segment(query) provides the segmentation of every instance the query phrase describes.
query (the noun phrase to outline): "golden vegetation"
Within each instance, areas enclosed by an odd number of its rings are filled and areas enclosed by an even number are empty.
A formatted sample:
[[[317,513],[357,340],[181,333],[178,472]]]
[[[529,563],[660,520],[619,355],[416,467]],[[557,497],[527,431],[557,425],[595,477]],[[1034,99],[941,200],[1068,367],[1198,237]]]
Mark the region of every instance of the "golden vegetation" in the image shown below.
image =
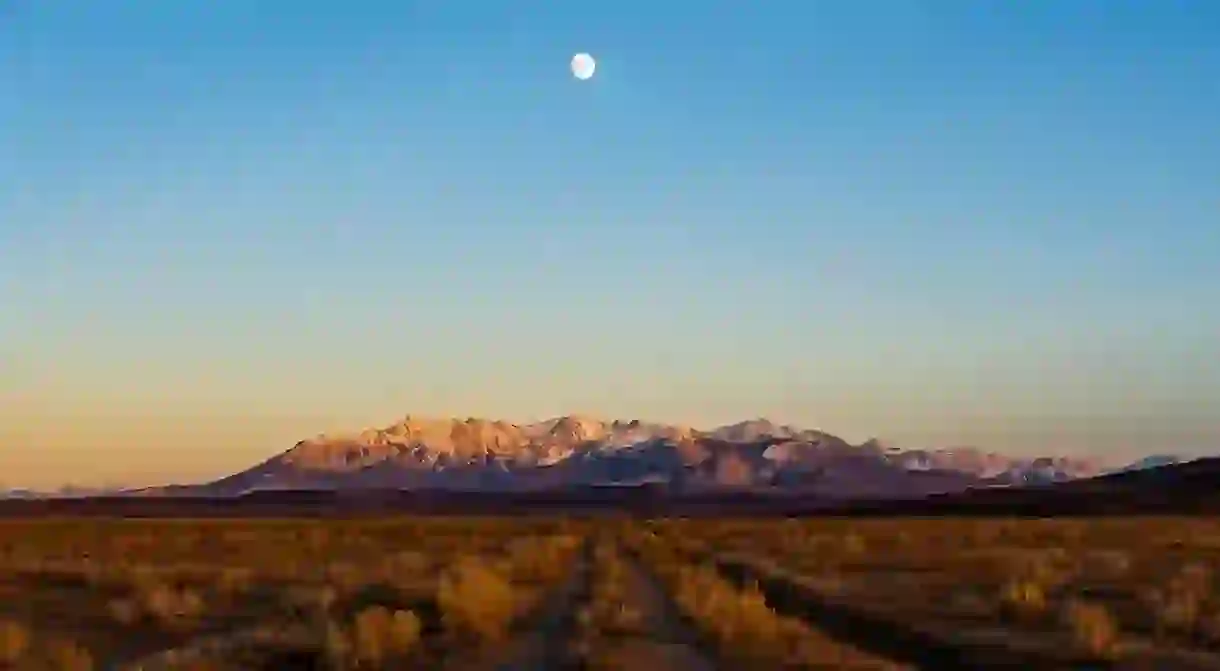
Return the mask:
[[[540,607],[591,560],[588,583],[568,607],[572,628],[562,630],[589,669],[697,668],[696,657],[758,668],[921,668],[883,640],[909,629],[930,656],[936,647],[970,646],[976,637],[1004,655],[1067,665],[1102,659],[1172,670],[1176,653],[1220,663],[1220,519],[1072,520],[964,519],[656,520],[651,521],[467,518],[340,520],[29,520],[0,522],[0,669],[28,670],[117,668],[151,659],[176,660],[163,669],[264,670],[306,656],[322,669],[437,669],[482,651],[509,650],[518,636],[541,627]],[[804,604],[868,615],[858,627],[835,630]],[[687,662],[660,662],[664,647],[688,649]]]
[[[669,587],[680,608],[714,642],[722,657],[744,665],[765,664],[765,668],[818,669],[894,669],[903,667],[847,645],[833,640],[796,618],[783,616],[772,609],[755,586],[736,587],[711,563],[695,564],[674,545],[651,535],[641,535],[631,539],[633,547]]]
[[[10,665],[14,664],[25,656],[29,649],[31,636],[28,628],[20,623],[9,620],[0,621],[0,663]]]
[[[1103,604],[1086,602],[1072,597],[1065,605],[1064,620],[1072,633],[1075,643],[1095,657],[1104,658],[1112,657],[1116,654],[1119,637],[1118,625],[1113,615]]]
[[[325,642],[328,660],[334,668],[377,668],[391,661],[403,661],[416,651],[421,639],[423,626],[419,617],[411,610],[391,610],[383,606],[371,606],[359,612],[350,626],[329,621]]]
[[[456,651],[499,642],[552,584],[565,576],[582,538],[562,520],[506,522],[492,519],[472,519],[167,521],[63,520],[0,522],[0,588],[6,592],[9,619],[0,621],[0,667],[86,669],[97,655],[108,667],[149,659],[178,664],[202,664],[219,649],[255,668],[274,663],[276,654],[311,654],[336,669],[373,669],[414,664],[425,669]],[[267,650],[249,650],[242,637],[253,630],[274,632],[275,646],[266,645],[267,635],[256,641]]]
[[[1220,641],[1220,595],[1212,575],[1220,563],[1220,520],[1203,518],[1029,520],[1013,519],[876,519],[660,521],[649,524],[649,531],[692,557],[733,557],[791,579],[794,584],[860,609],[883,612],[893,620],[960,639],[1001,626],[1012,632],[1011,640],[1045,652],[1072,646],[1082,658],[1121,658],[1128,653],[1170,660],[1173,650],[1214,657]]]
[[[505,636],[517,610],[514,589],[507,577],[500,574],[485,562],[473,557],[463,557],[451,568],[442,573],[437,593],[437,600],[443,624],[449,631],[458,636],[472,635],[477,638],[493,641],[501,639]]]

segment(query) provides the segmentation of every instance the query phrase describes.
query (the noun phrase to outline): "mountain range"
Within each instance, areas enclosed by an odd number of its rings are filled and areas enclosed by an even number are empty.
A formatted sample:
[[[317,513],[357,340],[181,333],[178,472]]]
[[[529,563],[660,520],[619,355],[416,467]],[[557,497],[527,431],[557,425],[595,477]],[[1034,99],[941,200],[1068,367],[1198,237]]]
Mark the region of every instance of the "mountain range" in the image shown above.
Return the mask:
[[[1092,477],[1119,470],[1170,463],[1175,457],[1160,456],[1118,468],[1108,468],[1097,460],[1053,455],[1017,458],[971,448],[901,449],[872,440],[856,445],[828,433],[755,419],[706,430],[634,420],[602,420],[578,414],[527,424],[475,418],[445,419],[408,416],[390,425],[343,436],[322,435],[302,441],[254,467],[209,483],[140,489],[142,495],[237,496],[263,490],[381,490],[388,489],[499,492],[526,492],[591,487],[647,485],[677,494],[753,491],[785,491],[832,499],[880,498],[901,499],[987,487],[1034,486]]]

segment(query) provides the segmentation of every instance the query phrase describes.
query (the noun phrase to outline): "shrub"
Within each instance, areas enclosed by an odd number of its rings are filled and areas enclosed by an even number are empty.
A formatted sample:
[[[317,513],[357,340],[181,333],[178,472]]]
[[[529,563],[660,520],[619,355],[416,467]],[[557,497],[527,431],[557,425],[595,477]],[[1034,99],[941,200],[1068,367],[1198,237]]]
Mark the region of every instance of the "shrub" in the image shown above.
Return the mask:
[[[216,587],[222,594],[233,595],[241,594],[249,590],[253,583],[254,573],[250,568],[226,567],[216,577]]]
[[[505,634],[515,614],[516,606],[514,591],[508,580],[475,557],[465,557],[458,560],[453,566],[442,573],[437,592],[437,600],[444,626],[451,632],[461,635],[471,634],[479,638],[490,639],[500,639]]]
[[[848,555],[863,555],[867,550],[867,545],[865,539],[860,535],[854,532],[846,534],[842,539],[842,543],[841,548],[843,552]]]
[[[387,659],[400,658],[409,654],[416,646],[420,640],[422,628],[421,622],[414,612],[401,610],[392,611],[380,606],[373,606],[362,611],[356,615],[351,636],[354,656],[358,662],[376,665],[384,663]]]
[[[719,576],[715,568],[708,566],[683,567],[678,571],[674,596],[680,607],[712,633],[725,648],[749,656],[774,651],[781,636],[780,619],[768,606],[762,594],[754,587],[738,590]]]
[[[1004,614],[1020,619],[1026,619],[1035,617],[1043,613],[1047,609],[1048,601],[1045,589],[1041,583],[1031,579],[1010,579],[1002,589],[1000,596],[1001,609]]]
[[[164,624],[178,624],[198,616],[203,610],[203,600],[196,592],[185,589],[179,589],[166,585],[158,585],[141,594],[144,609],[153,619]]]
[[[1089,553],[1084,557],[1085,569],[1088,573],[1093,573],[1104,579],[1113,580],[1119,579],[1127,575],[1131,569],[1131,559],[1128,553],[1118,550],[1097,550]]]
[[[129,626],[138,622],[141,618],[142,614],[138,603],[132,599],[115,599],[108,603],[108,610],[112,618],[121,624]]]
[[[332,619],[326,618],[322,642],[324,650],[332,668],[339,669],[347,667],[352,656],[354,645],[348,634],[340,624]]]
[[[394,574],[404,574],[408,576],[425,575],[431,566],[431,561],[427,554],[416,551],[402,551],[389,558],[388,567]]]
[[[506,563],[512,568],[512,577],[525,582],[552,582],[557,580],[568,570],[568,563],[564,560],[580,543],[579,537],[563,535],[543,537],[528,536],[516,539],[509,544]]]
[[[15,664],[29,649],[31,638],[29,630],[20,623],[9,620],[2,620],[0,624],[0,664]]]
[[[1155,620],[1158,633],[1173,632],[1188,634],[1194,631],[1200,618],[1202,604],[1198,595],[1171,589],[1149,591],[1146,600]]]
[[[1212,578],[1210,570],[1202,564],[1190,564],[1183,567],[1168,583],[1164,588],[1151,590],[1146,596],[1146,601],[1152,612],[1159,632],[1172,631],[1187,635],[1193,635],[1200,629],[1206,603],[1212,592]]]
[[[1077,644],[1092,655],[1103,658],[1109,658],[1115,656],[1119,635],[1119,628],[1116,620],[1110,611],[1102,604],[1085,602],[1077,599],[1067,601],[1064,612],[1064,618]]]
[[[204,601],[197,592],[187,589],[177,588],[164,583],[146,583],[140,585],[136,594],[128,598],[112,600],[108,605],[109,613],[116,621],[128,625],[147,620],[164,626],[178,628],[189,626],[204,610]]]
[[[72,641],[66,640],[59,640],[51,643],[48,647],[48,655],[51,667],[57,671],[92,671],[94,664],[92,656],[89,651]]]

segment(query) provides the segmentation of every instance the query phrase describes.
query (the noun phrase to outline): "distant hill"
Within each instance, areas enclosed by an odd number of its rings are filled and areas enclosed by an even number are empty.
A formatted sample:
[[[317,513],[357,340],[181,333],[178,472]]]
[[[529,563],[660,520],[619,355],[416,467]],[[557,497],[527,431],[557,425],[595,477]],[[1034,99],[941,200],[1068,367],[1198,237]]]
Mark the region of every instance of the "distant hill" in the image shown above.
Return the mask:
[[[1119,473],[1129,471],[1136,471],[1165,466],[1173,465],[1189,461],[1188,459],[1173,455],[1150,455],[1118,469],[1114,469],[1111,473]]]
[[[1030,515],[1035,516],[1080,515],[1190,514],[1213,515],[1220,513],[1220,458],[1201,458],[1196,460],[1141,468],[1129,468],[1091,478],[1085,478],[1038,487],[979,488],[931,496],[918,501],[897,502],[876,500],[854,503],[838,512],[881,515],[903,514],[910,515]]]

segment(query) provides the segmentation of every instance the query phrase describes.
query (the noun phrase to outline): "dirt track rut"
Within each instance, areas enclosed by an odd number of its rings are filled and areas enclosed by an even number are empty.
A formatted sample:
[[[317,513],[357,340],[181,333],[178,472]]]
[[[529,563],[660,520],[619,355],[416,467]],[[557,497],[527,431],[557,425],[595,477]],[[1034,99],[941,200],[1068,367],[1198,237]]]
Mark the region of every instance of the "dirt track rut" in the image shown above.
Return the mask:
[[[695,628],[683,618],[673,600],[657,579],[638,559],[616,547],[611,550],[620,558],[622,569],[622,589],[626,606],[638,615],[639,624],[626,634],[604,638],[592,653],[594,659],[600,660],[602,668],[629,669],[633,671],[724,671],[726,666],[707,651],[707,647]]]
[[[723,574],[737,584],[756,583],[773,609],[783,614],[801,618],[830,636],[863,650],[928,671],[974,671],[978,669],[1032,669],[1045,670],[1068,669],[1111,669],[1114,665],[1101,661],[1071,660],[1065,656],[983,642],[970,641],[915,627],[874,612],[837,602],[789,577],[740,559],[719,557],[715,560]]]

